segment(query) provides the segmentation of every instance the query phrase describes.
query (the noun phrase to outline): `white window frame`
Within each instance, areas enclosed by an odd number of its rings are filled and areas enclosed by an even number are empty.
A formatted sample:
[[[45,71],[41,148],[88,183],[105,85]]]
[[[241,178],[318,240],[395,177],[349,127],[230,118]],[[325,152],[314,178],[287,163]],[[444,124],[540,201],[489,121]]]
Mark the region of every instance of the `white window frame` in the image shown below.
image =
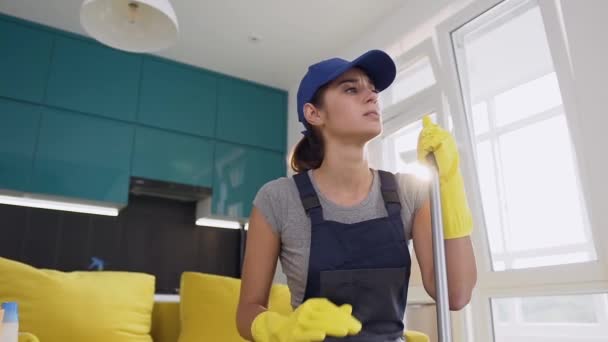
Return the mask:
[[[441,106],[435,109],[438,104],[436,100],[441,97],[440,79],[441,72],[438,58],[431,38],[429,38],[395,58],[395,63],[397,66],[397,75],[422,59],[427,58],[429,59],[435,80],[435,84],[402,100],[397,103],[393,103],[384,109],[384,114],[383,122],[387,123],[393,118],[398,115],[407,117],[413,122],[421,117],[413,117],[402,114],[413,112],[417,110],[425,110],[424,106],[429,106],[438,114],[438,118],[444,117],[437,111],[441,111]]]
[[[504,0],[474,0],[470,5],[437,26],[436,33],[441,59],[441,77],[436,76],[447,97],[448,106],[454,125],[454,134],[462,152],[461,164],[469,201],[476,224],[472,237],[477,257],[478,269],[478,284],[474,292],[471,304],[467,309],[468,341],[486,342],[493,340],[493,328],[490,298],[550,295],[584,294],[608,292],[608,233],[604,231],[590,210],[589,182],[585,166],[581,127],[577,113],[572,68],[568,54],[567,45],[560,15],[559,1],[551,0],[538,0],[558,81],[575,154],[575,161],[579,176],[595,246],[598,261],[576,264],[551,266],[494,272],[487,237],[484,217],[481,200],[481,193],[476,169],[472,119],[466,115],[465,104],[461,92],[458,71],[450,34]]]

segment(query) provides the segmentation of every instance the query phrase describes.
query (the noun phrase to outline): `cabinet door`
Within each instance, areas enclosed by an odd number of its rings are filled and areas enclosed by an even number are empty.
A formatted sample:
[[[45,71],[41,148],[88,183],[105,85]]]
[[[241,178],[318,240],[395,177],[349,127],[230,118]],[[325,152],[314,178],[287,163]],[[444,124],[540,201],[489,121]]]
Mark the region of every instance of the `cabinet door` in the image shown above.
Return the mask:
[[[151,58],[144,58],[138,121],[148,125],[208,137],[214,137],[216,112],[217,84],[216,77],[204,71],[166,61],[162,61]]]
[[[142,57],[112,49],[93,42],[57,35],[52,62],[47,92],[47,103],[56,106],[77,111],[101,115],[122,120],[133,121],[135,117],[138,92],[138,84]]]
[[[276,152],[226,143],[216,143],[216,148],[214,166],[214,174],[212,208],[214,214],[238,218],[245,218],[249,216],[251,210],[252,202],[260,187],[269,181],[285,175],[285,160],[282,152]]]
[[[219,80],[217,127],[216,134],[217,138],[222,140],[261,147],[278,151],[285,151],[286,137],[286,128],[287,96],[285,92],[230,78],[224,77]]]
[[[0,99],[0,188],[18,191],[27,191],[30,179],[32,165],[40,116],[40,107],[32,105]]]
[[[57,110],[45,109],[42,116],[32,178],[32,191],[40,193],[98,201],[126,204],[128,200],[131,155],[134,130],[132,126],[114,121]]]
[[[43,30],[31,28],[25,25],[12,22],[6,19],[0,19],[0,65],[0,95],[2,96],[40,103],[43,100],[51,54],[53,35]]]
[[[137,127],[136,134],[132,170],[134,176],[186,184],[211,187],[212,181],[213,141],[206,139],[159,130],[142,127]]]

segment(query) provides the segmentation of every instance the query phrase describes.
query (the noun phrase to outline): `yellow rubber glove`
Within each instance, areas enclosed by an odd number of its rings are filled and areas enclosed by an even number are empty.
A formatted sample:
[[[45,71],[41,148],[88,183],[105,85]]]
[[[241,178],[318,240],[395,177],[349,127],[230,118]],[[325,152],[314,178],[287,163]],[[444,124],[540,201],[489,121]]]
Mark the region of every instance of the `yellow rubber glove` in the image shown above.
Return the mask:
[[[361,324],[356,318],[352,316],[352,307],[346,304],[339,307],[328,300],[324,298],[310,298],[302,304],[289,316],[284,316],[275,312],[267,311],[260,314],[254,319],[251,330],[255,342],[300,342],[323,341],[327,336],[340,337],[357,334],[361,329]]]
[[[426,159],[430,152],[434,154],[437,165],[439,175],[444,236],[445,239],[452,239],[467,236],[471,234],[473,225],[471,212],[469,208],[459,167],[459,156],[457,147],[454,139],[451,134],[432,122],[429,116],[423,117],[423,128],[419,136],[417,150],[418,159],[423,163],[428,163]]]

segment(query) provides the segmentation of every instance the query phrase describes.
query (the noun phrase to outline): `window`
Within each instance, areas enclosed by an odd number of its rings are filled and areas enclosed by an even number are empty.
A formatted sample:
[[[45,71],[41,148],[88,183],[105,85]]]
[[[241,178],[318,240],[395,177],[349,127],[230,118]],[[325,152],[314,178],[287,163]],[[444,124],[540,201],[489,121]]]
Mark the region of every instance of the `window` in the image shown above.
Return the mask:
[[[476,224],[472,237],[478,262],[478,281],[471,303],[464,312],[467,335],[463,340],[532,342],[557,341],[608,341],[606,286],[608,279],[602,221],[588,215],[586,200],[595,200],[594,196],[583,196],[582,183],[587,187],[582,161],[585,152],[579,144],[582,133],[576,125],[585,113],[578,112],[574,91],[584,90],[573,79],[581,69],[570,58],[577,53],[574,46],[568,47],[567,35],[576,31],[565,21],[575,14],[564,10],[562,1],[514,0],[475,0],[442,22],[436,29],[442,64],[439,85],[444,92],[461,152],[463,174]]]
[[[493,298],[491,303],[494,320],[495,342],[508,342],[515,341],[519,342],[554,341],[570,342],[603,341],[608,340],[608,294],[587,294],[583,295],[547,296],[531,297]]]
[[[452,36],[464,102],[471,120],[477,167],[488,240],[494,271],[498,271],[585,262],[597,260],[578,177],[574,153],[556,75],[554,70],[540,11],[535,1],[507,1],[483,14],[453,32]]]

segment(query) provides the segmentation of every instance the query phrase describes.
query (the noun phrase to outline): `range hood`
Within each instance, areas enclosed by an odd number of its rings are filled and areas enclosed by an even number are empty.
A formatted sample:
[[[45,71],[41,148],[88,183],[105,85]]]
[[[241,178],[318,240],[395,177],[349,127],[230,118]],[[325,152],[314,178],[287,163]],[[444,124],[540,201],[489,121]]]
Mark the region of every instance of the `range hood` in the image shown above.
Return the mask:
[[[142,195],[186,202],[194,202],[211,197],[212,191],[210,188],[177,183],[164,181],[155,180],[137,177],[132,177],[130,184],[130,193],[137,195]]]
[[[135,195],[142,195],[180,201],[187,202],[196,202],[195,220],[195,224],[200,226],[224,228],[237,229],[241,229],[244,225],[244,221],[238,219],[212,214],[212,189],[207,187],[196,186],[171,182],[155,180],[138,177],[132,177],[130,184],[130,192]]]

